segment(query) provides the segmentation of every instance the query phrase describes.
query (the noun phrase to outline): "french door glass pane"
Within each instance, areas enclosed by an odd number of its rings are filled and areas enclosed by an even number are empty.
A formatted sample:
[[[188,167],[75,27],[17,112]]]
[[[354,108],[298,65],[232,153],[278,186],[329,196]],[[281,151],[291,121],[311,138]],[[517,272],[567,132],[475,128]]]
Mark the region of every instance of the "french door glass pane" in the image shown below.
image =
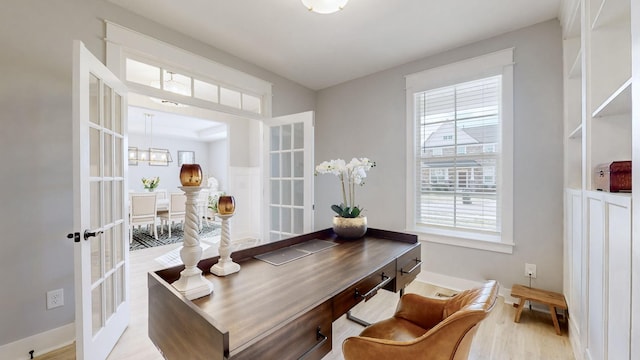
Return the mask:
[[[303,206],[304,204],[304,181],[302,180],[294,180],[293,183],[294,184],[293,189],[293,197],[294,201],[293,205],[298,206]]]
[[[278,178],[280,177],[280,154],[276,153],[272,153],[270,157],[271,159],[271,177]]]
[[[294,129],[294,144],[293,148],[296,149],[303,149],[304,147],[304,124],[302,123],[296,123],[293,125]]]
[[[282,227],[281,231],[284,233],[291,233],[291,215],[291,208],[285,207],[281,208]]]
[[[112,90],[108,85],[104,84],[103,91],[104,102],[103,105],[103,111],[104,115],[103,122],[103,127],[109,129],[113,129],[112,114],[112,105],[113,107],[112,98]]]
[[[100,204],[101,190],[100,186],[102,182],[98,181],[92,181],[90,184],[90,200],[91,204]],[[101,226],[101,207],[97,206],[91,206],[90,219],[90,227],[93,229],[97,228]]]
[[[290,125],[283,125],[282,128],[282,150],[287,150],[291,149],[292,143],[292,126]]]
[[[280,127],[275,126],[270,128],[270,135],[271,139],[270,144],[270,149],[271,151],[275,151],[280,150]]]
[[[93,237],[89,238],[90,240],[91,264],[91,283],[93,284],[97,282],[102,276],[102,237],[103,235]]]
[[[282,153],[281,172],[281,176],[284,178],[290,178],[291,176],[292,160],[291,156],[291,152],[284,152],[286,153]]]
[[[271,230],[276,231],[280,231],[280,208],[277,206],[270,206],[271,212],[270,210],[271,216]]]
[[[104,195],[103,199],[102,206],[104,213],[104,225],[107,225],[113,222],[113,204],[112,181],[107,180],[103,182],[104,184]]]
[[[293,232],[296,234],[302,234],[304,231],[304,210],[300,208],[297,208],[293,209]]]
[[[101,236],[104,240],[104,255],[105,271],[108,272],[114,268],[113,249],[113,228],[109,228],[104,230],[104,234]]]
[[[113,173],[112,170],[113,143],[113,139],[112,134],[104,133],[104,176],[111,177]]]
[[[126,300],[124,297],[125,291],[124,266],[119,266],[116,273],[117,273],[116,280],[117,280],[116,293],[116,304],[120,304]]]
[[[119,179],[113,181],[114,203],[115,217],[115,221],[119,220],[123,218],[123,205],[124,192],[123,194],[124,188],[124,180]]]
[[[289,180],[282,180],[282,205],[291,205],[292,203],[291,195],[292,193],[291,185],[291,181]]]
[[[114,100],[115,104],[114,109],[114,124],[113,128],[114,132],[120,135],[124,134],[123,133],[122,116],[122,96],[116,93],[114,95]]]
[[[274,204],[280,204],[280,181],[278,180],[271,180],[271,203]]]
[[[294,158],[293,162],[294,172],[293,176],[297,178],[303,178],[304,176],[304,153],[301,151],[297,151],[292,154],[294,154]]]
[[[101,329],[103,325],[102,299],[102,283],[92,290],[91,294],[92,302],[91,306],[92,310],[92,334],[95,336],[100,329]]]
[[[123,170],[124,172],[123,164],[124,158],[123,153],[124,153],[122,137],[114,136],[114,172],[113,176],[118,177],[123,177]]]
[[[99,87],[100,82],[98,78],[92,74],[90,76],[89,92],[90,90],[89,99],[89,121],[94,124],[100,125],[100,115],[99,110],[100,112],[99,101]]]
[[[123,224],[122,222],[115,225],[113,229],[113,239],[115,247],[115,252],[114,256],[115,264],[118,264],[124,260],[123,245]]]
[[[100,138],[100,131],[95,128],[90,128],[89,132],[90,132],[90,167],[90,176],[96,177],[101,175],[100,156],[100,149],[101,145]]]
[[[105,318],[108,319],[115,311],[114,300],[115,296],[114,291],[114,279],[115,271],[106,278],[105,283]]]

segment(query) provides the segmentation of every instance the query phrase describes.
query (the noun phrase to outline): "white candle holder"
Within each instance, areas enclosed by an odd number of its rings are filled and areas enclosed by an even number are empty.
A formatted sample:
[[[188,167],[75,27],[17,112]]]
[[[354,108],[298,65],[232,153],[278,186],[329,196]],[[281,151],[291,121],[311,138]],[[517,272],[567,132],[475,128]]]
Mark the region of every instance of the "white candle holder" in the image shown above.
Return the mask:
[[[184,231],[184,240],[180,255],[186,268],[180,273],[180,278],[172,284],[174,288],[184,295],[187,299],[191,300],[208,295],[213,292],[213,284],[204,278],[201,270],[196,266],[202,257],[203,251],[199,241],[198,226],[197,201],[201,186],[181,186],[180,189],[185,192],[186,200]]]
[[[224,276],[240,271],[240,265],[232,261],[230,254],[231,254],[230,241],[229,220],[234,214],[215,214],[222,219],[221,241],[219,248],[219,261],[210,268],[211,273],[218,276]]]

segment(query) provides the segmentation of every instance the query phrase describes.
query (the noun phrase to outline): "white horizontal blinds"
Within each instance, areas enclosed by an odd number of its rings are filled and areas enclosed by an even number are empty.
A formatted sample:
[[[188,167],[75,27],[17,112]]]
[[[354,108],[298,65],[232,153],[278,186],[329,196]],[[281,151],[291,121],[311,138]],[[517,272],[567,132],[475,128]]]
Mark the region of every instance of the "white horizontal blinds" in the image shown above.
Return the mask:
[[[501,75],[416,93],[414,99],[417,129],[416,169],[417,176],[416,225],[440,226],[450,228],[499,232],[499,208],[497,183],[500,149],[501,89]]]

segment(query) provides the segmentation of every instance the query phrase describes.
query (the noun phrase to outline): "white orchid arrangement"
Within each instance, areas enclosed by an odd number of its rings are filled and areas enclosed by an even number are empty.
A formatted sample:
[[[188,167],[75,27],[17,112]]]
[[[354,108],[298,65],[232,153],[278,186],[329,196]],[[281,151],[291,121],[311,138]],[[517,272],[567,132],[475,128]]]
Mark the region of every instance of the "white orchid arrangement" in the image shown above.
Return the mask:
[[[142,178],[142,181],[144,189],[153,190],[159,185],[159,181],[160,181],[159,177],[154,177],[152,178]]]
[[[316,166],[315,171],[316,175],[321,174],[331,174],[335,175],[340,179],[342,192],[343,202],[339,205],[332,205],[331,209],[341,217],[348,218],[356,218],[361,214],[362,210],[359,206],[355,206],[355,192],[356,186],[362,186],[367,175],[367,171],[376,166],[375,162],[372,161],[367,158],[353,158],[348,164],[342,159],[338,159],[329,161],[325,161]]]

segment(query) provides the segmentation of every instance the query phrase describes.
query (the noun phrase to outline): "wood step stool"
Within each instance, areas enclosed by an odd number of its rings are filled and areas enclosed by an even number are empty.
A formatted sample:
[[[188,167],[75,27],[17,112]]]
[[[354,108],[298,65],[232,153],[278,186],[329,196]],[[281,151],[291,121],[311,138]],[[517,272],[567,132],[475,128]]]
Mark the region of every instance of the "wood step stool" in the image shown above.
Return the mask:
[[[557,318],[556,309],[568,310],[565,298],[562,294],[544,290],[529,287],[522,285],[513,285],[511,292],[511,297],[521,298],[520,299],[514,321],[519,324],[520,320],[520,317],[526,301],[541,303],[547,305],[549,308],[556,334],[561,335],[561,332]]]

